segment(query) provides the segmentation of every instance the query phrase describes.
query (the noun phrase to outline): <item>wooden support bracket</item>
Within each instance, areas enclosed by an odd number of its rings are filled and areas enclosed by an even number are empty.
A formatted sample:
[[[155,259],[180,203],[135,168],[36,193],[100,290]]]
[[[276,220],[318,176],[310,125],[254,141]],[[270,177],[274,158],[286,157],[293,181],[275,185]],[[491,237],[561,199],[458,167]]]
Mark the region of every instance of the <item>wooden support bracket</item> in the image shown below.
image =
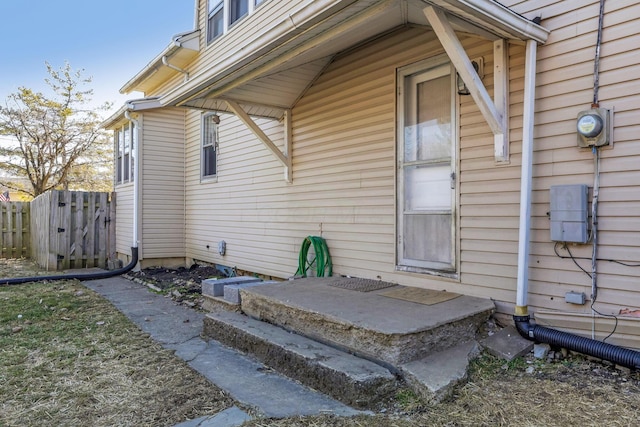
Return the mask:
[[[508,83],[506,51],[506,40],[498,40],[494,42],[494,94],[495,102],[491,98],[473,66],[461,43],[450,24],[447,13],[433,6],[428,6],[422,10],[428,21],[458,73],[468,88],[471,95],[494,135],[494,149],[496,162],[503,163],[509,161],[507,115],[508,109],[507,105]]]
[[[231,100],[225,99],[229,109],[232,112],[242,121],[278,160],[282,163],[285,168],[285,178],[287,182],[292,183],[291,141],[291,110],[285,110],[284,121],[285,154],[276,145],[262,130],[255,122],[242,108],[237,102]]]

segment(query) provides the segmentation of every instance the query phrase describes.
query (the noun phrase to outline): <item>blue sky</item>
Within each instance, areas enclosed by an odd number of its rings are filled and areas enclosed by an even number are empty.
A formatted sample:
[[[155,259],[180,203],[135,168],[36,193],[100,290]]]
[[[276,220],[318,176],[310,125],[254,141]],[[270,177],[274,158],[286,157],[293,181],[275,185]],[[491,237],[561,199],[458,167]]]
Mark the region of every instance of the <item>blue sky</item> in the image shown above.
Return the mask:
[[[0,60],[0,101],[3,105],[8,95],[22,86],[45,92],[49,89],[44,80],[48,76],[45,61],[49,62],[55,69],[62,67],[67,60],[74,70],[84,69],[83,75],[93,79],[91,86],[94,91],[94,103],[99,104],[105,101],[115,102],[112,111],[120,107],[125,100],[142,96],[138,93],[120,95],[119,89],[168,45],[173,35],[192,30],[194,25],[194,0],[108,0],[104,1],[86,0],[0,0],[0,40],[4,41]]]

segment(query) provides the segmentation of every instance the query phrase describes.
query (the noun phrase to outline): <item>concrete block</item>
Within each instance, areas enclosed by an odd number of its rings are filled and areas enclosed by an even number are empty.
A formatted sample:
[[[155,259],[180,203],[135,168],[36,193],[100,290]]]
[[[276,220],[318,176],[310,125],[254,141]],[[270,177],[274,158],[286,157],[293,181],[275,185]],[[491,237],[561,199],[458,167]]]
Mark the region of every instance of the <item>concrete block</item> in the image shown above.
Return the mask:
[[[420,395],[425,399],[433,403],[440,402],[450,395],[458,384],[466,380],[469,361],[479,354],[478,342],[470,341],[462,343],[455,347],[432,354],[424,358],[401,365],[403,375],[408,384]]]
[[[238,276],[234,277],[219,279],[206,279],[201,282],[202,289],[202,293],[206,295],[218,297],[222,297],[224,294],[224,287],[228,285],[234,285],[238,284],[259,282],[263,280],[255,277],[247,276]]]
[[[510,361],[516,358],[524,355],[530,352],[533,347],[533,342],[529,341],[522,337],[512,325],[501,330],[489,337],[483,340],[481,344],[489,353],[497,357]]]
[[[535,344],[534,347],[534,357],[538,359],[542,359],[546,358],[549,353],[551,349],[550,345],[548,344]]]
[[[231,303],[236,304],[241,304],[241,298],[240,291],[251,287],[269,284],[276,283],[278,282],[274,281],[261,281],[261,279],[257,279],[260,281],[254,282],[250,282],[248,281],[243,283],[235,284],[228,285],[224,287],[224,300]]]

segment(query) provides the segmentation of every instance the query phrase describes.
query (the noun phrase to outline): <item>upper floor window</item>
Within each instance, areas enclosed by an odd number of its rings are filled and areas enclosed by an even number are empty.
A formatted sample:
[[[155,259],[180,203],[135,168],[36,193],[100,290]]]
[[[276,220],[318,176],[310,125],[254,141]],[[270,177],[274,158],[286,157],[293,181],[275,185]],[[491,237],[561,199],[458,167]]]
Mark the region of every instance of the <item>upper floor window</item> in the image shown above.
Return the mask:
[[[257,5],[266,1],[264,0],[208,0],[207,43],[211,42],[219,36],[223,34],[236,22],[240,20],[247,15],[253,12]]]
[[[135,146],[137,143],[137,132],[133,122],[128,122],[115,130],[114,140],[116,157],[115,162],[115,176],[116,184],[131,182],[134,180],[134,166]]]
[[[234,23],[246,15],[249,11],[249,0],[230,0],[230,17],[229,21],[230,25]]]
[[[218,134],[218,126],[220,122],[219,116],[213,113],[209,113],[202,116],[202,149],[201,164],[202,176],[203,178],[212,177],[217,174],[217,156]]]
[[[210,0],[209,3],[208,24],[207,31],[207,41],[209,42],[216,38],[224,32],[224,0]]]

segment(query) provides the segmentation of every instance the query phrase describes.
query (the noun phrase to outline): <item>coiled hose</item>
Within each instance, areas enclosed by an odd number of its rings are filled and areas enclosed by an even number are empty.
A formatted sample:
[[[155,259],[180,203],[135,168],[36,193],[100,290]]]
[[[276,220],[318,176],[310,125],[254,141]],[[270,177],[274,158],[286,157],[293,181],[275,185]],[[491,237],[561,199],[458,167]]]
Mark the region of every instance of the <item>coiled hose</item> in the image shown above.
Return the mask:
[[[307,273],[310,268],[316,272],[315,277],[327,277],[332,276],[332,262],[326,242],[322,237],[316,236],[309,236],[304,239],[299,253],[298,262],[298,269],[295,274],[296,276],[307,277]],[[315,258],[310,261],[308,259],[308,254],[310,246],[313,246],[313,250],[315,254]],[[313,268],[314,262],[315,264],[315,268]]]

